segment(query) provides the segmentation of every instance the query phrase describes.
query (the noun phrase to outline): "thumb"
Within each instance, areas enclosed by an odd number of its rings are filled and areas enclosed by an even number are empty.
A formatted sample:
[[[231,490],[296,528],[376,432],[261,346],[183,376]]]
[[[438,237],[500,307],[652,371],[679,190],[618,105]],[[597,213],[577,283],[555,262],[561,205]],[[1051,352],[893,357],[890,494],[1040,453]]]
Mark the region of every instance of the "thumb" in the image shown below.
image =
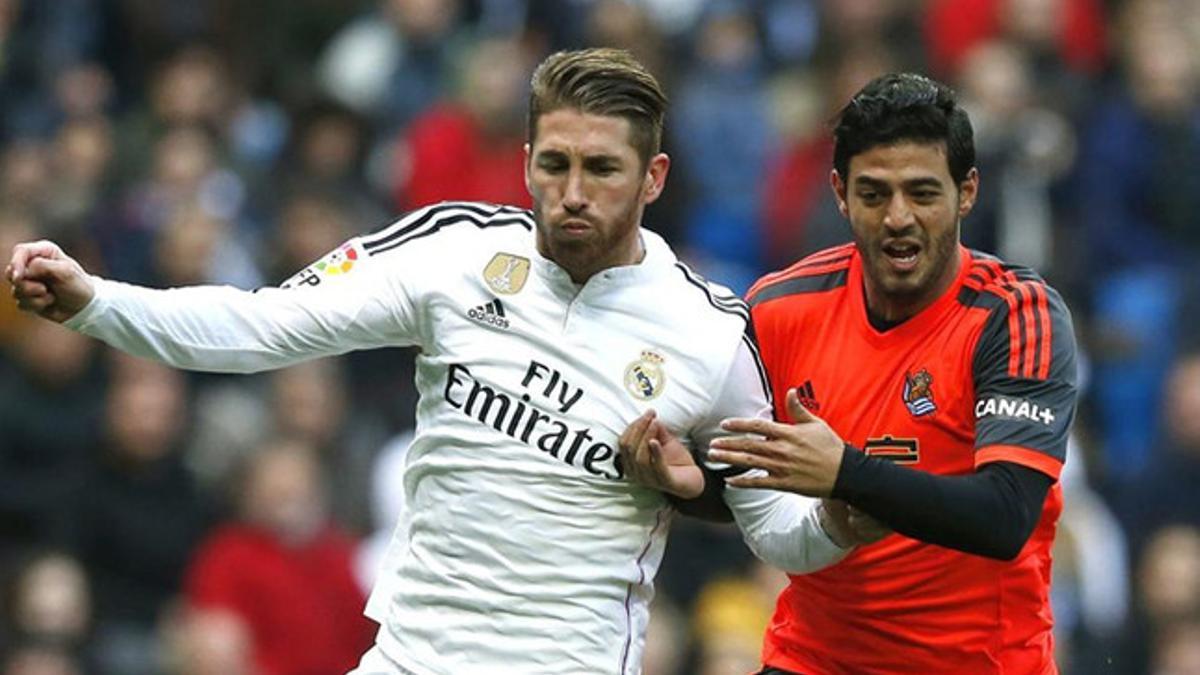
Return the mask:
[[[817,418],[806,408],[801,403],[796,388],[789,388],[786,394],[786,403],[788,412],[794,422],[798,424],[816,421]]]

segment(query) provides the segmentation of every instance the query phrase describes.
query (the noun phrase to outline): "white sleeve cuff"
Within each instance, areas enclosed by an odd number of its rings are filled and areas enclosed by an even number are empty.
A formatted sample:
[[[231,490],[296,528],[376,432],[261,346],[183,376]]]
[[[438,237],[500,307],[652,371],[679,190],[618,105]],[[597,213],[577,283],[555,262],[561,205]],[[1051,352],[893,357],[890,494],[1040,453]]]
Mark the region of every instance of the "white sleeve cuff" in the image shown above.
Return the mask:
[[[113,286],[118,282],[113,282],[94,275],[89,275],[93,288],[93,297],[86,306],[61,324],[66,327],[77,332],[85,333],[87,328],[95,318],[102,314],[108,305],[107,296],[111,294]]]
[[[791,493],[771,490],[736,488],[727,486],[724,491],[725,499],[743,533],[746,543],[756,555],[766,562],[794,574],[812,573],[842,560],[853,548],[842,548],[833,542],[820,523],[819,514],[820,500]]]

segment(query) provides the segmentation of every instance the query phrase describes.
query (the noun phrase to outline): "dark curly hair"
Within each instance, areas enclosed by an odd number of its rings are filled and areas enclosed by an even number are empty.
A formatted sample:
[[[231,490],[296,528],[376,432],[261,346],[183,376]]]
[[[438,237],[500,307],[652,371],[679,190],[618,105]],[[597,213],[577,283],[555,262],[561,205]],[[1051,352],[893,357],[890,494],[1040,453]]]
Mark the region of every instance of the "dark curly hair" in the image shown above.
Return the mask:
[[[833,166],[843,178],[847,179],[849,161],[854,156],[875,147],[907,141],[946,143],[949,174],[956,183],[961,183],[975,164],[975,152],[972,127],[967,114],[957,103],[954,91],[944,84],[914,73],[893,73],[876,78],[857,93],[835,118]]]

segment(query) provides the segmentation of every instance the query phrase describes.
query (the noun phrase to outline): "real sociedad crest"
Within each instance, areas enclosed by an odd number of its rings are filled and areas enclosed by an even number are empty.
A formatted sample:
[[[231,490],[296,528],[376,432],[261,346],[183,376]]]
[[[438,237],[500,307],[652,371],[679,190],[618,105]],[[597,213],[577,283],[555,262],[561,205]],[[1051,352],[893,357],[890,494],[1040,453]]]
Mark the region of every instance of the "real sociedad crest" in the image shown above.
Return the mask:
[[[930,414],[937,410],[932,390],[932,378],[927,369],[922,369],[914,374],[906,373],[902,397],[907,408],[913,416],[918,417]]]
[[[651,350],[643,350],[639,359],[628,365],[624,374],[624,385],[628,392],[640,400],[650,400],[658,396],[665,386],[665,375],[662,366],[664,360],[662,356]]]
[[[483,273],[484,280],[493,291],[499,294],[510,295],[519,292],[526,283],[530,269],[530,259],[506,253],[497,253],[485,267]]]

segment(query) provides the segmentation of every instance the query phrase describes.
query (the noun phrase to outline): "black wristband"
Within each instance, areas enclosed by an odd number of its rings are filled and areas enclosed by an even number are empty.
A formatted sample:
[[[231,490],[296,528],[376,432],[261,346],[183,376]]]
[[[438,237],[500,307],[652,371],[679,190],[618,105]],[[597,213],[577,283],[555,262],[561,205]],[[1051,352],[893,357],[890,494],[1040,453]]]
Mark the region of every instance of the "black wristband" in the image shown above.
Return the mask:
[[[861,476],[864,470],[865,461],[868,457],[865,453],[848,442],[844,442],[844,450],[831,496],[851,503],[856,495],[855,486],[867,481]]]

